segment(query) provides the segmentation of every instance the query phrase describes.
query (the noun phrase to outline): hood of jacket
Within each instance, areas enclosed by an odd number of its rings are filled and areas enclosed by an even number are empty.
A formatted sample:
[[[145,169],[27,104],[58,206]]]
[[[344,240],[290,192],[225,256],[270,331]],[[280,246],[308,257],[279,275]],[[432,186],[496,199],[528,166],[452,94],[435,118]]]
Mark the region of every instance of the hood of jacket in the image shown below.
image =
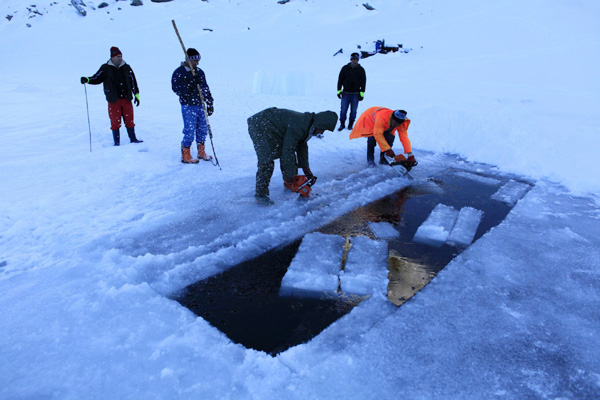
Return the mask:
[[[322,129],[332,131],[334,131],[336,124],[337,126],[338,117],[336,113],[332,111],[326,111],[320,112],[315,114],[314,119],[313,126],[318,129]]]
[[[121,63],[118,67],[111,61],[113,60],[109,59],[106,64],[113,67],[117,68],[117,69],[122,67],[126,65],[127,64],[124,59]]]

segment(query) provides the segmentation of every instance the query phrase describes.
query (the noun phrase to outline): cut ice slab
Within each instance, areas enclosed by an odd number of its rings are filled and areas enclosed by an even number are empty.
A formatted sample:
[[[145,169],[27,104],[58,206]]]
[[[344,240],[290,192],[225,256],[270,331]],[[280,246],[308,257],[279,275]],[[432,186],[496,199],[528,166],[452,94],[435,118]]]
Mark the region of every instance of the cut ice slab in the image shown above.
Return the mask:
[[[491,197],[491,199],[500,201],[510,205],[514,205],[519,199],[523,197],[530,187],[530,185],[525,183],[514,181],[516,180],[510,180],[504,185],[494,194]]]
[[[311,233],[304,237],[296,255],[282,280],[279,295],[284,296],[304,297],[355,296],[366,296],[377,293],[385,295],[387,288],[387,261],[388,257],[387,242],[374,240],[361,236],[351,239],[344,269],[342,271],[342,263],[346,241],[344,237],[319,233]]]
[[[452,207],[442,204],[438,204],[431,213],[425,222],[418,228],[413,241],[430,245],[436,247],[440,247],[445,243],[455,246],[468,246],[472,242],[483,215],[483,211],[470,207],[464,207],[459,211]]]
[[[384,239],[397,237],[401,234],[396,229],[393,224],[386,222],[378,222],[380,223],[373,222],[369,222],[369,226],[377,238]]]
[[[437,247],[441,247],[447,240],[458,216],[458,212],[455,208],[440,203],[434,208],[429,216],[417,230],[413,239],[413,241],[422,243]]]
[[[470,207],[463,207],[459,212],[457,219],[451,232],[447,240],[447,244],[453,245],[468,246],[472,242],[483,215],[483,211]]]
[[[387,291],[388,281],[388,247],[386,241],[373,240],[363,236],[359,236],[351,239],[352,246],[348,253],[344,271],[340,273],[341,290],[344,294],[364,296],[379,293],[385,296]]]
[[[459,171],[454,174],[458,177],[461,177],[467,179],[473,180],[480,183],[492,186],[499,186],[502,182],[498,179],[486,176],[484,176],[464,171]]]
[[[281,283],[280,295],[285,296],[308,297],[321,297],[328,294],[335,295],[339,287],[339,275],[344,248],[345,238],[338,236],[319,233],[310,233],[305,236]]]

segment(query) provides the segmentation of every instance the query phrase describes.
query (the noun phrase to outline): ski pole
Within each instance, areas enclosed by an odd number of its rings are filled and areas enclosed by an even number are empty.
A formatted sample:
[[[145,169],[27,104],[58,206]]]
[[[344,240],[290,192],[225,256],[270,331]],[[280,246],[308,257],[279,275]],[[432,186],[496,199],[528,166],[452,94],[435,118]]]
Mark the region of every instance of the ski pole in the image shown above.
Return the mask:
[[[212,164],[218,166],[221,171],[221,168],[214,148],[212,131],[209,123],[207,111],[205,102],[200,85],[197,83],[197,89],[200,95],[201,102],[207,126],[212,149],[215,157],[216,164]],[[195,70],[192,66],[191,61],[188,55],[185,47],[177,28],[176,24],[174,20],[172,20],[173,26],[178,38],[185,56],[187,64],[190,69],[193,76],[196,76]]]
[[[90,152],[92,152],[92,146],[91,129],[89,113],[89,109],[87,91],[86,84],[84,84],[85,95],[86,99],[87,118],[88,120],[89,138]]]

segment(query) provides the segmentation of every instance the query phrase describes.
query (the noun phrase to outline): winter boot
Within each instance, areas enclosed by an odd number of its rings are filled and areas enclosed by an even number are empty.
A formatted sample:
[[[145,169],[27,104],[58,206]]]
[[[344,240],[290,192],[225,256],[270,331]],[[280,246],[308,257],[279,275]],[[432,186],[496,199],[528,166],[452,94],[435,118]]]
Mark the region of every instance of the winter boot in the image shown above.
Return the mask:
[[[338,131],[342,131],[345,127],[345,121],[340,121],[340,125],[338,129]]]
[[[212,158],[212,156],[206,154],[205,149],[205,145],[203,144],[199,144],[197,145],[198,151],[198,158],[205,161],[210,161]]]
[[[113,138],[114,142],[114,146],[120,146],[120,133],[119,129],[115,130],[112,130]]]
[[[182,156],[181,157],[181,162],[184,163],[190,164],[194,164],[199,162],[199,160],[192,157],[190,151],[190,147],[186,147],[182,146],[181,149]]]
[[[131,143],[141,143],[144,141],[136,139],[135,131],[134,127],[127,127],[127,132]]]
[[[257,204],[264,206],[269,206],[274,204],[274,202],[266,195],[261,196],[255,195],[255,199]]]
[[[354,120],[350,120],[349,122],[348,129],[351,130],[353,129]]]

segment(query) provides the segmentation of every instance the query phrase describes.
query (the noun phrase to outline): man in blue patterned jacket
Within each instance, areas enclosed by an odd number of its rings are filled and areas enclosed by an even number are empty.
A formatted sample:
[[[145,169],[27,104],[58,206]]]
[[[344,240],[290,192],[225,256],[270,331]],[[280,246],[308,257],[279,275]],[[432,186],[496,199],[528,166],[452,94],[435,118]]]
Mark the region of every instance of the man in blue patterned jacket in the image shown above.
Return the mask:
[[[172,89],[179,97],[181,106],[184,125],[183,132],[183,139],[181,143],[182,163],[194,164],[199,162],[199,159],[208,161],[212,159],[212,156],[207,155],[205,151],[205,140],[208,133],[208,127],[198,86],[199,85],[201,89],[203,98],[206,105],[206,111],[209,116],[214,112],[213,103],[213,98],[206,80],[205,73],[198,66],[201,57],[199,53],[196,49],[190,48],[186,51],[191,64],[194,69],[194,76],[187,62],[182,62],[181,66],[175,70],[172,76]],[[196,140],[198,152],[198,159],[192,157],[190,151],[190,146],[194,140]]]

